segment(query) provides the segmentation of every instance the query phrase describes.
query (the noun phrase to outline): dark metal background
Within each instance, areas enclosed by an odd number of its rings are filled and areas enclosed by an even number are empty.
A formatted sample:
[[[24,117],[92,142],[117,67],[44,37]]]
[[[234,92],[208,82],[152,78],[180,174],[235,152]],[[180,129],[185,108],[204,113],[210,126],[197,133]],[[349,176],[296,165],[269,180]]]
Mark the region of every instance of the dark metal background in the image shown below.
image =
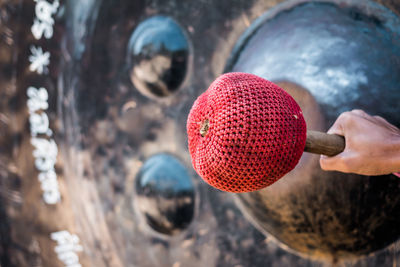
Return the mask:
[[[78,235],[84,250],[79,255],[81,266],[237,266],[331,266],[331,261],[308,260],[289,251],[272,236],[261,233],[239,211],[232,194],[220,192],[206,185],[193,171],[187,149],[186,128],[186,117],[193,102],[224,69],[237,41],[245,30],[260,16],[282,2],[273,0],[233,1],[129,1],[73,0],[62,2],[56,16],[55,33],[52,39],[36,41],[31,34],[35,2],[26,0],[14,1],[1,1],[0,84],[0,266],[64,266],[57,258],[50,235],[53,231],[66,230]],[[45,86],[50,95],[48,112],[59,150],[56,168],[63,202],[54,206],[45,205],[41,198],[41,191],[33,161],[25,90],[30,86]],[[187,52],[153,48],[148,50],[139,61],[133,62],[129,48],[129,40],[140,23],[155,15],[169,16],[179,25],[187,41]],[[171,182],[160,190],[172,189],[186,171],[194,187],[182,196],[173,190],[158,195],[156,202],[150,188],[135,188],[136,179],[150,157],[159,153],[175,156],[183,170],[176,172],[160,167]],[[142,91],[154,87],[171,89],[172,93],[166,97],[147,97],[137,90],[131,81],[133,69],[140,65],[144,59],[160,78],[155,85],[147,83]],[[399,244],[395,243],[368,256],[340,262],[341,266],[398,266],[400,261]],[[51,67],[48,75],[38,76],[28,72],[29,47],[33,44],[40,45],[51,52]],[[146,209],[137,208],[138,203],[145,203],[152,216],[157,216],[172,236],[159,233],[146,222]],[[184,79],[171,82],[167,67],[169,63],[185,72]],[[379,1],[396,14],[400,12],[400,1]],[[184,224],[175,223],[182,203],[190,208],[183,217]],[[394,189],[399,184],[388,178]],[[157,63],[150,60],[159,54]],[[179,89],[173,88],[175,83],[181,84]],[[350,1],[334,1],[342,4]],[[342,111],[340,105],[335,112]]]

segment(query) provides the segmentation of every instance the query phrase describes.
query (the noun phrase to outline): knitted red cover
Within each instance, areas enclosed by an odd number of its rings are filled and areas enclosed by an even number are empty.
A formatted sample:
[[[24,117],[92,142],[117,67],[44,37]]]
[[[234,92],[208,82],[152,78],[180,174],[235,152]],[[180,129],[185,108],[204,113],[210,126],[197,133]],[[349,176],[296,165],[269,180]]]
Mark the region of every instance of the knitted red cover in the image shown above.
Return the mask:
[[[221,76],[211,84],[207,91],[198,97],[190,112],[187,123],[187,127],[189,150],[194,168],[201,177],[210,185],[221,190],[231,192],[248,192],[261,189],[272,184],[296,166],[304,150],[306,138],[306,125],[300,108],[293,98],[281,88],[271,82],[257,76],[245,73],[228,73]]]

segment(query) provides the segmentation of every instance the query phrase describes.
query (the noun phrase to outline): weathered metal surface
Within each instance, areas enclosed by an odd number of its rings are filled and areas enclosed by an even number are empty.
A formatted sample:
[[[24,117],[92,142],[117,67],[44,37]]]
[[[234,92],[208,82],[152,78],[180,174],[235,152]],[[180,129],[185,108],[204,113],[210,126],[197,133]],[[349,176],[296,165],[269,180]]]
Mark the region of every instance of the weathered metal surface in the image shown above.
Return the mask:
[[[37,40],[32,34],[31,28],[34,22],[37,2],[29,0],[1,1],[0,46],[0,134],[0,266],[67,266],[59,259],[62,254],[55,252],[59,242],[51,238],[54,232],[65,230],[78,237],[82,250],[73,251],[82,266],[295,266],[324,266],[317,261],[305,259],[279,247],[270,234],[265,235],[252,226],[237,208],[232,195],[214,190],[202,182],[192,169],[186,145],[185,123],[188,112],[193,102],[223,70],[238,39],[253,21],[282,1],[278,0],[230,1],[125,1],[73,0],[62,2],[54,14],[54,35],[49,39],[43,36]],[[187,69],[181,84],[170,96],[149,98],[139,92],[130,80],[129,40],[139,24],[156,15],[172,18],[182,30],[188,41]],[[140,217],[135,206],[139,196],[134,187],[140,169],[151,156],[165,152],[177,156],[188,170],[194,185],[194,212],[191,222],[174,235],[161,235],[150,229]],[[49,106],[46,111],[58,150],[57,162],[54,166],[62,201],[52,206],[44,202],[42,185],[39,179],[31,142],[32,134],[27,103],[27,90],[30,86],[47,88]],[[366,258],[353,260],[354,266],[393,266],[400,261],[399,248],[393,246]],[[39,74],[30,70],[31,45],[51,53],[48,73]],[[380,1],[398,14],[400,9],[399,1]],[[316,122],[323,120],[310,111]],[[51,138],[45,134],[38,134],[43,138]],[[378,189],[383,184],[375,180]],[[354,184],[358,183],[361,178],[354,178]],[[330,197],[335,201],[336,192]]]
[[[309,123],[307,128],[326,131],[340,113],[357,108],[386,118],[395,125],[400,126],[400,117],[398,113],[400,98],[400,91],[398,85],[400,81],[400,19],[389,11],[373,3],[365,2],[355,6],[351,2],[338,6],[331,3],[305,3],[296,6],[282,6],[272,19],[269,13],[263,16],[257,24],[244,34],[243,43],[238,44],[231,70],[252,73],[273,81],[287,81],[299,85],[313,96],[304,100],[299,87],[288,89],[301,102],[302,108],[307,113],[319,112],[321,117],[319,123]],[[400,235],[400,180],[392,175],[376,177],[361,176],[322,171],[318,165],[318,156],[305,155],[299,166],[275,185],[257,192],[237,195],[242,208],[259,228],[271,234],[294,250],[319,258],[323,257],[335,260],[370,253],[383,248],[399,239]],[[319,108],[315,109],[315,101]]]

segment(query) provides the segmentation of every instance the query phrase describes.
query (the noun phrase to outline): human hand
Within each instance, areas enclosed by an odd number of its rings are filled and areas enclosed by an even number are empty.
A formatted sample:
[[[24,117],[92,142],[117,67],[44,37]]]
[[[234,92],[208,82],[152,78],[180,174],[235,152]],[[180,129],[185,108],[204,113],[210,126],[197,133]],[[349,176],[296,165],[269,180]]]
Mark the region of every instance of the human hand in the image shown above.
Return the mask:
[[[330,134],[336,134],[344,136],[346,141],[346,146],[343,152],[333,157],[321,156],[320,161],[321,168],[324,170],[334,170],[349,173],[354,173],[364,175],[382,175],[400,171],[400,129],[391,124],[379,116],[371,116],[361,110],[354,110],[350,112],[345,112],[340,115],[328,132]]]

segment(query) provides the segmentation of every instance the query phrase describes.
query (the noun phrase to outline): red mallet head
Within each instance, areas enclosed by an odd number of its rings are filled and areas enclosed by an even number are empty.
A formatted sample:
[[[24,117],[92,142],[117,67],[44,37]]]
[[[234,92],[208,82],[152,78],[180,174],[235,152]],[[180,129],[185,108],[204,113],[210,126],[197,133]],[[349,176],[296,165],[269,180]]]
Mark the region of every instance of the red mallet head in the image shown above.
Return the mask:
[[[210,185],[221,190],[231,192],[248,192],[258,190],[270,185],[294,168],[298,162],[304,150],[306,139],[306,124],[299,106],[291,96],[278,86],[266,80],[254,75],[245,73],[228,73],[219,77],[195,102],[190,112],[187,123],[189,150],[194,168],[201,177]]]

